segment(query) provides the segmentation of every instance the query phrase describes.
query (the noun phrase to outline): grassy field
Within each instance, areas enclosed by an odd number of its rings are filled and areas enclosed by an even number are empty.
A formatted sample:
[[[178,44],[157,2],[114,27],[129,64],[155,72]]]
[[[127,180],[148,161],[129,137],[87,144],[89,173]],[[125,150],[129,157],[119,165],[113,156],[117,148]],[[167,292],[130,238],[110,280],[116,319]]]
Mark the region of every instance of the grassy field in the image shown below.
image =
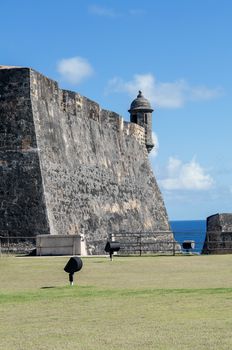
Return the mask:
[[[232,349],[232,339],[231,335],[232,321],[232,254],[223,256],[137,257],[138,258],[116,257],[112,263],[108,258],[83,258],[83,269],[74,276],[75,286],[69,287],[68,276],[63,269],[69,257],[0,257],[0,350],[37,350],[52,349],[102,350],[173,349],[177,350],[200,349],[215,349],[219,350]]]

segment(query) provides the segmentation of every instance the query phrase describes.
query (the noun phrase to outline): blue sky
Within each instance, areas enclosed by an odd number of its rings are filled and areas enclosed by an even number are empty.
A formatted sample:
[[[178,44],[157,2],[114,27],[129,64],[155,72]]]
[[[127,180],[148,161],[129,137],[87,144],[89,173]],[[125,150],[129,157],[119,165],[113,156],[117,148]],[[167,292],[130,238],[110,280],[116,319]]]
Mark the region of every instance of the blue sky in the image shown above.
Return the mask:
[[[232,0],[154,0],[114,1],[42,0],[38,1],[20,0],[1,1],[0,42],[0,65],[10,65],[29,66],[59,82],[60,87],[76,91],[98,102],[102,107],[120,113],[127,121],[129,116],[127,109],[140,88],[151,102],[154,109],[153,118],[153,127],[156,149],[150,156],[153,169],[163,195],[170,219],[203,219],[216,212],[232,212],[232,166],[231,143],[232,121],[232,47],[231,43],[232,27]]]

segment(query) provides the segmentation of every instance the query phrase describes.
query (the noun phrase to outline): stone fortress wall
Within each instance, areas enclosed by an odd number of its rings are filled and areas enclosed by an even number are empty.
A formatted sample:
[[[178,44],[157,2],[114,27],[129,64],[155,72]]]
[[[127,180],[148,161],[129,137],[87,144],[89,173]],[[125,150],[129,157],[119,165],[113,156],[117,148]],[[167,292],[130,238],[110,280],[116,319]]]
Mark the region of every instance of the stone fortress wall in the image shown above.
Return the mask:
[[[59,89],[58,84],[29,68],[4,68],[0,69],[0,223],[0,235],[8,234],[14,236],[34,236],[38,234],[69,235],[80,234],[86,242],[88,254],[102,253],[107,239],[111,233],[122,231],[170,231],[167,214],[162,197],[148,160],[144,128],[134,123],[125,122],[117,113],[101,109],[98,104],[74,92]],[[171,232],[165,236],[173,239]]]

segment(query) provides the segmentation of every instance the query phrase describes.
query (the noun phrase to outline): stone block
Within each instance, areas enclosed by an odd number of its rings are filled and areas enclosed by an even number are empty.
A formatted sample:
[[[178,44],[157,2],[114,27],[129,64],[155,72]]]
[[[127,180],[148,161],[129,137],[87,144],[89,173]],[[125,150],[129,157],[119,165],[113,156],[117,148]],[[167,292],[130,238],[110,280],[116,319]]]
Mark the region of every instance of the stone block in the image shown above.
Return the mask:
[[[37,235],[36,240],[36,255],[38,256],[63,255],[80,255],[82,254],[81,249],[81,236],[79,235]]]

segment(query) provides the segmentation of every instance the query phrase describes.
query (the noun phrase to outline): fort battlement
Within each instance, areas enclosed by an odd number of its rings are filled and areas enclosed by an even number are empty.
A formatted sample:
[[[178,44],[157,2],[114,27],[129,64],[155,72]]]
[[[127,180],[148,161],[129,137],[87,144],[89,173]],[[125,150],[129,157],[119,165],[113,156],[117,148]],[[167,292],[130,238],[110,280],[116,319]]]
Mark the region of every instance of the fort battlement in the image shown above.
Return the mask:
[[[99,104],[73,92],[59,89],[57,82],[47,78],[32,69],[16,67],[0,67],[0,218],[0,235],[21,236],[34,236],[40,234],[54,234],[80,235],[86,242],[87,252],[92,253],[102,253],[106,241],[110,234],[121,231],[169,231],[168,218],[162,197],[148,160],[147,153],[153,146],[150,139],[151,109],[146,99],[140,94],[131,107],[131,122],[125,122],[117,113],[101,109]]]
[[[30,69],[30,73],[32,77],[31,84],[31,94],[36,99],[41,99],[44,95],[44,86],[49,87],[46,91],[47,95],[53,103],[59,103],[60,111],[76,117],[91,119],[101,124],[101,127],[111,128],[117,132],[123,132],[127,136],[135,137],[140,144],[145,146],[145,128],[137,124],[124,121],[120,115],[114,112],[102,109],[99,104],[77,93],[71,91],[59,89],[57,82],[47,78],[40,74]]]

